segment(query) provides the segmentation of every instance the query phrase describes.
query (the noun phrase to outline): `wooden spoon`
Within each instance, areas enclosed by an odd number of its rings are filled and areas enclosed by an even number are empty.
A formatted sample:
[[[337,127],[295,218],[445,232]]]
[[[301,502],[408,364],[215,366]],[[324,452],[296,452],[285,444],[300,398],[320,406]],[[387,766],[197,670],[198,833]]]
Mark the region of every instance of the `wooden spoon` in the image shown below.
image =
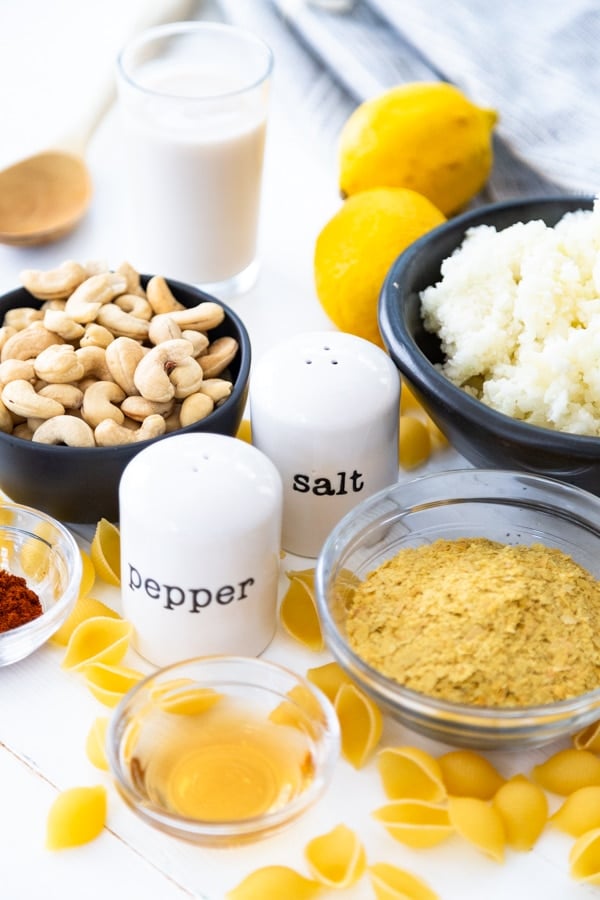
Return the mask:
[[[61,146],[35,154],[0,171],[0,243],[18,246],[29,246],[48,243],[63,236],[75,227],[88,209],[92,194],[92,182],[84,157],[85,147],[113,100],[115,91],[112,79],[92,109],[88,110],[87,120],[78,131],[61,142]]]

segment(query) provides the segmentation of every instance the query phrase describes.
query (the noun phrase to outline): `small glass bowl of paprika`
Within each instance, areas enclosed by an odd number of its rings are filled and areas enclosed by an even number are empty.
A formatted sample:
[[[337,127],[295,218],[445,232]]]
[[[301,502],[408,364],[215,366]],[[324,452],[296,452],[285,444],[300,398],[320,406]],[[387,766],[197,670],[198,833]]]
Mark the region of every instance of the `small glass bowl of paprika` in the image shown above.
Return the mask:
[[[72,610],[78,595],[82,571],[81,554],[73,536],[62,524],[43,512],[19,504],[0,503],[0,666],[17,662],[35,651],[60,627]]]

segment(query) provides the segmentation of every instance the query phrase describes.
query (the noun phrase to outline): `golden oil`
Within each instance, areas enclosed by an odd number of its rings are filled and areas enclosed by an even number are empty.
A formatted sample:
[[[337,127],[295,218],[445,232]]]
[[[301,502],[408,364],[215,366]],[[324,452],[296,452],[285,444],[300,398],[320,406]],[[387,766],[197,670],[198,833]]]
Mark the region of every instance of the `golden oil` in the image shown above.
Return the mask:
[[[223,697],[217,704],[197,715],[179,715],[157,710],[152,712],[152,722],[136,730],[136,737],[130,749],[129,764],[132,779],[147,801],[178,816],[211,822],[240,821],[275,811],[303,793],[314,779],[315,767],[310,731],[243,705],[239,699]]]

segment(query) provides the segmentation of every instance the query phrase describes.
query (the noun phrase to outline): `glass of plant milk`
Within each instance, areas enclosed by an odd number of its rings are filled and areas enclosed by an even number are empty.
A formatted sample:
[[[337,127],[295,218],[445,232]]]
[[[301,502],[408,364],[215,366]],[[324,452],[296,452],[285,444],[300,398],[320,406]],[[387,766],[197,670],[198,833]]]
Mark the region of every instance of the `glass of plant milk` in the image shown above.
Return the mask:
[[[118,58],[117,72],[128,198],[128,258],[138,270],[192,283],[223,299],[246,291],[253,285],[258,272],[257,236],[269,89],[273,60],[271,49],[257,36],[232,26],[205,22],[180,22],[152,28],[136,36],[125,46]]]

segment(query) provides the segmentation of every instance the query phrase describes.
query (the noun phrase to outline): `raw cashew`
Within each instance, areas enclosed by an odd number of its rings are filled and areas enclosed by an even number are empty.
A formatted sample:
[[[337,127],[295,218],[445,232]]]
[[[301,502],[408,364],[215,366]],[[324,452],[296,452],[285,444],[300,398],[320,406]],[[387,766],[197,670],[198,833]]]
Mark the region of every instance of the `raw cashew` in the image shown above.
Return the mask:
[[[16,379],[25,380],[33,383],[36,377],[33,360],[8,359],[0,364],[0,384],[5,384]]]
[[[182,428],[204,418],[212,412],[214,408],[214,404],[212,400],[208,395],[201,393],[193,393],[185,398],[181,404],[180,415],[180,421]]]
[[[181,333],[181,337],[191,342],[194,348],[193,355],[194,357],[198,357],[206,351],[209,346],[209,337],[203,332],[199,331],[195,331],[188,329],[184,329]]]
[[[175,387],[172,381],[172,376],[176,368],[192,358],[193,347],[190,342],[185,340],[170,340],[162,343],[150,350],[139,362],[134,374],[134,383],[140,394],[147,399],[162,402],[166,402],[175,396]]]
[[[60,344],[50,346],[41,352],[34,361],[34,368],[37,376],[49,383],[63,383],[76,382],[84,376],[85,372],[83,364],[77,355],[77,351],[69,344]]]
[[[19,307],[8,310],[5,314],[4,319],[4,325],[12,327],[16,330],[21,330],[27,327],[35,321],[41,321],[44,317],[44,312],[39,309],[31,307]]]
[[[18,332],[14,327],[8,326],[3,325],[0,329],[0,352],[8,339]]]
[[[177,399],[182,399],[199,390],[203,380],[203,370],[197,361],[192,356],[174,368],[169,376],[175,390],[174,397]]]
[[[76,262],[68,260],[56,268],[46,271],[27,269],[22,271],[20,276],[22,285],[35,297],[42,300],[53,299],[67,299],[88,276],[85,268]]]
[[[117,296],[125,292],[127,287],[126,279],[122,276],[111,272],[107,272],[90,276],[78,286],[68,298],[65,308],[66,313],[77,322],[84,324],[95,320],[100,309],[103,305],[110,302]]]
[[[135,317],[146,321],[150,321],[154,314],[149,302],[145,297],[138,294],[125,293],[115,299],[114,304],[124,311]]]
[[[14,334],[4,343],[0,356],[1,361],[12,358],[17,359],[32,359],[52,344],[60,344],[64,343],[59,336],[45,328],[41,322],[35,322]]]
[[[149,327],[148,321],[137,317],[130,313],[124,311],[115,304],[112,303],[101,308],[98,312],[96,318],[97,322],[110,330],[117,336],[125,336],[133,339],[144,340],[148,337]]]
[[[93,375],[97,380],[108,381],[114,380],[108,367],[106,360],[106,352],[103,348],[95,346],[88,346],[75,349],[75,354],[83,366],[83,378]]]
[[[119,264],[116,270],[117,273],[124,276],[127,282],[127,294],[134,294],[144,297],[147,295],[141,285],[140,275],[136,269],[126,260]]]
[[[201,393],[205,394],[211,398],[215,405],[218,404],[230,396],[233,386],[232,382],[225,379],[213,378],[204,379],[199,389]]]
[[[172,318],[182,329],[186,328],[198,331],[207,331],[216,327],[224,320],[225,312],[221,305],[212,301],[204,301],[194,307],[187,308],[172,312],[170,314]]]
[[[23,422],[15,426],[12,430],[13,436],[18,437],[25,440],[32,440],[33,432],[27,423]]]
[[[75,385],[66,383],[55,383],[46,385],[38,389],[38,394],[44,397],[49,397],[62,404],[65,409],[79,409],[82,405],[84,393],[80,388]]]
[[[70,415],[58,415],[50,418],[35,430],[32,437],[32,441],[48,444],[66,445],[73,447],[95,447],[94,432],[84,420]]]
[[[105,361],[113,379],[125,392],[129,396],[135,395],[139,393],[134,381],[134,374],[137,366],[146,353],[145,349],[135,340],[124,337],[118,337],[105,348]]]
[[[139,396],[127,396],[121,404],[121,409],[126,416],[136,421],[141,422],[150,415],[157,414],[167,417],[172,411],[174,404],[173,400],[163,403],[148,400],[138,395]]]
[[[85,327],[84,332],[79,341],[79,347],[95,346],[100,347],[105,349],[115,338],[112,332],[103,326],[96,323],[88,323]]]
[[[1,399],[4,404],[11,412],[26,418],[32,416],[44,419],[64,414],[64,406],[51,398],[39,396],[30,382],[23,380],[15,380],[6,384],[2,390]]]
[[[137,430],[132,430],[126,426],[120,425],[109,419],[103,421],[97,425],[94,433],[97,446],[103,447],[136,442],[157,437],[165,433],[166,428],[164,418],[159,415],[152,415],[145,419]]]
[[[0,400],[0,431],[7,433],[13,432],[14,423],[10,412],[8,408]]]
[[[176,300],[165,280],[162,276],[153,276],[148,282],[146,286],[146,295],[154,313],[158,314],[170,312],[183,309],[183,305]]]
[[[84,333],[84,326],[70,318],[64,310],[49,309],[44,313],[43,320],[43,324],[48,330],[57,334],[66,341],[74,341],[79,340]]]
[[[94,429],[104,419],[111,419],[118,424],[122,423],[125,417],[123,412],[115,404],[123,402],[126,393],[113,381],[99,381],[86,390],[83,397],[82,414],[86,422]]]
[[[160,314],[154,316],[149,325],[148,338],[153,345],[157,345],[167,340],[182,339],[182,330],[168,313]]]
[[[212,378],[219,375],[229,364],[236,356],[238,348],[238,343],[236,339],[232,337],[227,336],[218,338],[209,345],[208,352],[198,358],[198,360],[202,368],[205,378]]]

